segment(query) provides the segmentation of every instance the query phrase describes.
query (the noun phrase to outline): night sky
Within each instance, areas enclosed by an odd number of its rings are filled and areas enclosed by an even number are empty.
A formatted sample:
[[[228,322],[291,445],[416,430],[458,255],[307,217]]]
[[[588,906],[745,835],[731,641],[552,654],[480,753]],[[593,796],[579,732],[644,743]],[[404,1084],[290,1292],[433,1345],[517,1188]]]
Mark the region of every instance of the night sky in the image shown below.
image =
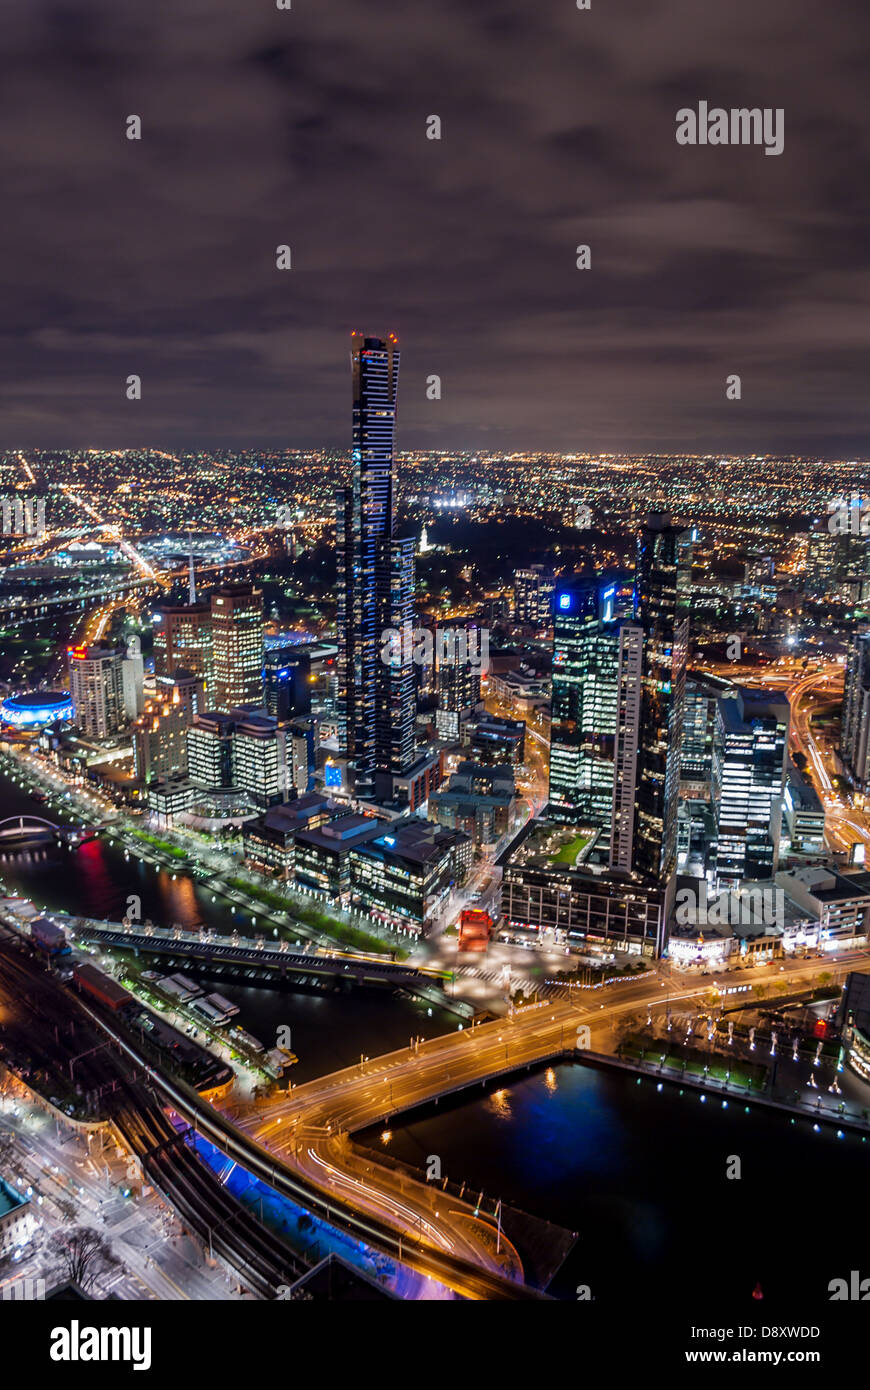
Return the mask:
[[[403,350],[398,444],[402,447],[726,452],[764,450],[866,457],[870,430],[870,7],[865,0],[594,0],[586,13],[571,0],[293,0],[289,13],[260,0],[0,0],[0,353],[0,446],[347,446],[350,426],[349,331],[398,332]],[[785,152],[767,157],[762,147],[679,147],[675,139],[677,109],[711,105],[784,108]],[[741,374],[743,400],[725,401],[725,377]],[[128,374],[142,376],[142,401],[124,399]],[[575,269],[575,246],[591,245],[592,270]],[[291,245],[293,270],[275,269],[277,245]],[[142,141],[126,140],[127,115],[142,117]],[[428,374],[442,376],[443,399],[426,400]],[[429,114],[443,120],[441,142],[425,138]]]

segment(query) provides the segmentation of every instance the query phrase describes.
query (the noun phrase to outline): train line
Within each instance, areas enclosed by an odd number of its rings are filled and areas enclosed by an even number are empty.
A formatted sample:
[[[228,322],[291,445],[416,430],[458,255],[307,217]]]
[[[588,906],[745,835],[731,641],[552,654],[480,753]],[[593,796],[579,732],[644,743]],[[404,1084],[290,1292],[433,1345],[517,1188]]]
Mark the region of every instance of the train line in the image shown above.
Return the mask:
[[[351,1195],[343,1196],[300,1174],[236,1127],[191,1087],[156,1069],[115,1023],[63,989],[53,978],[19,956],[17,968],[32,986],[36,978],[52,990],[64,1013],[88,1020],[91,1036],[113,1043],[83,1060],[79,1080],[93,1073],[95,1086],[114,1083],[112,1119],[126,1127],[121,1131],[155,1187],[214,1252],[220,1253],[259,1296],[274,1297],[276,1288],[292,1283],[306,1268],[287,1246],[241,1207],[171,1125],[162,1107],[168,1107],[229,1159],[274,1190],[353,1237],[471,1299],[537,1301],[548,1297],[538,1290],[418,1238],[388,1221],[360,1210]],[[0,948],[0,979],[10,956]],[[119,1053],[128,1057],[124,1067]]]
[[[100,1093],[109,1088],[103,1109],[105,1117],[140,1164],[146,1178],[176,1212],[191,1233],[235,1271],[243,1285],[262,1298],[273,1298],[307,1271],[309,1265],[229,1192],[216,1173],[197,1155],[184,1132],[175,1128],[149,1086],[125,1073],[116,1049],[108,1046],[89,1013],[45,972],[27,959],[16,935],[0,928],[0,987],[17,1008],[28,1011],[41,1026],[27,1029],[27,1047],[33,1064],[24,1080],[33,1087],[37,1072],[51,1073],[60,1063],[75,1065],[75,1076],[84,1093]],[[75,1035],[75,1052],[66,1057],[60,1053],[72,1022]],[[75,1057],[92,1046],[98,1049],[93,1054]]]

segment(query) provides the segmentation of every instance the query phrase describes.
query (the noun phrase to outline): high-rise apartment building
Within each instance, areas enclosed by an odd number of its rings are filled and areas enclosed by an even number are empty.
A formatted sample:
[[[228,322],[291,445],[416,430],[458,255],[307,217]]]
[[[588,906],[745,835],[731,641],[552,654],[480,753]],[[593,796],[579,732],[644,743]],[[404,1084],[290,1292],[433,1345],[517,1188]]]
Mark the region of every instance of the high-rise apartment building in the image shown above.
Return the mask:
[[[614,785],[614,743],[616,730],[619,627],[615,606],[616,584],[580,579],[556,586],[553,619],[554,632],[548,814],[552,819],[568,821],[579,818],[603,825],[610,823]]]
[[[719,700],[713,763],[712,797],[717,826],[717,879],[720,887],[736,886],[743,879],[758,880],[772,877],[777,872],[787,760],[788,704],[782,697],[760,691],[739,690]]]
[[[694,676],[686,681],[680,771],[682,795],[692,798],[710,800],[713,766],[713,753],[719,700],[735,689],[734,684],[726,679],[712,676]]]
[[[119,649],[97,646],[82,646],[68,649],[71,697],[75,708],[75,722],[87,737],[104,738],[118,731],[125,723],[123,679],[123,654]]]
[[[451,741],[459,741],[461,728],[481,701],[481,664],[468,659],[468,645],[458,640],[434,642],[434,679],[437,702],[435,722],[438,736]],[[455,629],[456,633],[462,633],[462,629]]]
[[[535,627],[550,627],[552,620],[552,598],[555,586],[555,578],[553,572],[542,565],[537,564],[518,569],[514,573],[514,617],[517,622],[531,625]]]
[[[263,673],[264,629],[262,592],[247,583],[225,584],[211,594],[210,620],[212,655],[212,681],[207,700],[212,709],[226,711],[245,704],[263,707]]]
[[[154,672],[157,677],[173,675],[176,669],[183,668],[201,677],[208,685],[211,674],[211,608],[207,602],[196,602],[183,605],[162,604],[155,608],[153,615]]]
[[[610,866],[651,883],[668,882],[676,867],[676,830],[688,642],[688,597],[691,575],[691,534],[671,525],[669,516],[652,514],[639,533],[635,585],[635,621],[623,625],[620,634],[614,809]]]
[[[864,792],[870,787],[870,631],[860,631],[853,637],[848,656],[843,698],[840,748],[843,761],[856,786]]]
[[[353,406],[352,469],[351,485],[336,495],[336,518],[338,666],[338,719],[341,750],[348,758],[354,794],[363,799],[392,796],[392,776],[404,774],[414,761],[415,688],[410,641],[389,642],[389,632],[409,633],[413,627],[414,573],[414,539],[394,536],[394,434],[400,354],[394,334],[386,340],[354,334],[352,346]]]
[[[147,785],[174,777],[185,777],[188,771],[188,732],[193,720],[203,707],[204,689],[202,678],[188,672],[178,671],[175,678],[159,677],[156,683],[157,696],[146,703],[145,710],[133,727],[134,770],[137,780]]]

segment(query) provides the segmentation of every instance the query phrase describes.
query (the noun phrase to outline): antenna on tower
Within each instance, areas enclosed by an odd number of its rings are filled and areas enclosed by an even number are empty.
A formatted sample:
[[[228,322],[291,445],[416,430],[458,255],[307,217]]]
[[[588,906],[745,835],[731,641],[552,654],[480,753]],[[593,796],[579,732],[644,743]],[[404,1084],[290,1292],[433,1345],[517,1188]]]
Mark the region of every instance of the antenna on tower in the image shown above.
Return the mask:
[[[189,601],[191,606],[196,603],[196,583],[195,578],[194,555],[192,541],[192,533],[189,532],[188,536],[189,542]]]

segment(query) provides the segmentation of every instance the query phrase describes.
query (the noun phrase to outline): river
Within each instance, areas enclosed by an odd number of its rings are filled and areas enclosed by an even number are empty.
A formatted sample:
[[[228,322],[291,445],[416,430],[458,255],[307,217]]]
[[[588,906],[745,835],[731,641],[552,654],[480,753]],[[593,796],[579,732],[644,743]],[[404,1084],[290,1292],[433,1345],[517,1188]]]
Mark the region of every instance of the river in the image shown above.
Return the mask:
[[[609,1306],[623,1306],[634,1327],[644,1327],[644,1308],[651,1295],[672,1297],[675,1313],[683,1296],[709,1295],[710,1301],[748,1298],[757,1283],[771,1299],[825,1297],[829,1280],[847,1275],[869,1243],[864,1200],[869,1145],[847,1132],[840,1140],[833,1131],[732,1100],[724,1110],[719,1096],[702,1105],[696,1093],[593,1069],[567,1063],[418,1112],[393,1129],[387,1151],[418,1167],[437,1155],[445,1175],[578,1232],[579,1240],[552,1286],[566,1300],[586,1287]],[[240,1005],[240,1024],[271,1046],[279,1026],[289,1026],[299,1060],[291,1076],[297,1083],[405,1044],[413,1034],[432,1036],[457,1027],[455,1015],[377,990],[340,996],[313,990],[243,986],[221,979],[218,989]],[[21,893],[41,906],[119,920],[131,892],[141,897],[143,916],[162,926],[176,920],[188,928],[203,923],[223,932],[242,917],[187,876],[123,858],[123,852],[98,839],[78,847],[5,855],[0,864],[7,891]],[[0,817],[24,812],[53,818],[53,812],[6,779],[0,777]],[[360,1136],[373,1146],[383,1144],[379,1131]],[[739,1159],[741,1177],[728,1178],[727,1167]]]

